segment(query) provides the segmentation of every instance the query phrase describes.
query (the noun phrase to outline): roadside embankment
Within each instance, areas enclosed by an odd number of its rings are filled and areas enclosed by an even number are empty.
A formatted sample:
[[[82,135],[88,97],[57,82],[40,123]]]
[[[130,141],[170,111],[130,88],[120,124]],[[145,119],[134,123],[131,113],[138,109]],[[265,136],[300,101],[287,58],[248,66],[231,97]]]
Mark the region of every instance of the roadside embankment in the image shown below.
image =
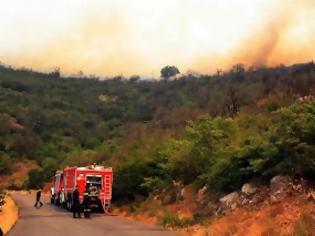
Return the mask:
[[[190,236],[203,236],[208,235],[223,236],[227,235],[240,236],[260,236],[264,235],[273,236],[277,236],[281,235],[286,236],[296,235],[315,236],[315,187],[313,181],[300,178],[295,179],[289,176],[276,176],[271,179],[269,184],[260,185],[252,183],[245,183],[240,190],[214,198],[215,195],[206,186],[196,191],[188,186],[184,186],[181,191],[174,191],[174,196],[171,190],[163,191],[140,202],[135,202],[114,209],[115,214],[147,223],[162,225],[168,229],[175,230]]]
[[[17,220],[18,218],[18,208],[14,201],[13,200],[8,194],[5,198],[6,203],[5,204],[2,208],[0,212],[0,226],[4,233],[5,234],[10,230]]]

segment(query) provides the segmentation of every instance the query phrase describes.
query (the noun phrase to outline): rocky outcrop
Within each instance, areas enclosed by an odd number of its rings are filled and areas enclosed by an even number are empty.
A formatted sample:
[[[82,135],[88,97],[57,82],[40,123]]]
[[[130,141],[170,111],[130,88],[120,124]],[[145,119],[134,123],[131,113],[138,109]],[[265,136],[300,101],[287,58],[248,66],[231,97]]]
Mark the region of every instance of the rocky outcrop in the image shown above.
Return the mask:
[[[197,208],[199,213],[205,215],[209,216],[216,215],[220,214],[222,212],[221,209],[221,204],[218,200],[218,196],[210,192],[208,186],[205,185],[205,186],[199,189],[196,194],[195,199],[195,200],[197,204]]]
[[[167,193],[169,194],[166,194],[161,197],[161,201],[163,205],[168,205],[176,202],[176,194],[171,193]]]
[[[246,183],[241,187],[240,191],[236,191],[228,194],[220,198],[217,194],[209,192],[209,187],[205,186],[197,191],[195,198],[199,211],[204,213],[207,215],[212,215],[225,214],[226,211],[240,207],[251,207],[259,204],[263,202],[272,203],[280,201],[287,196],[292,196],[296,194],[306,193],[307,189],[306,181],[302,179],[295,179],[295,180],[288,176],[281,176],[279,175],[272,178],[270,182],[269,186],[263,185],[258,187],[258,186],[251,183]],[[309,200],[315,201],[315,190],[313,194],[309,194],[308,197]],[[184,190],[181,196],[185,198],[184,195]]]
[[[219,199],[220,203],[222,204],[224,208],[229,208],[234,209],[239,205],[240,201],[240,196],[238,192],[233,192]]]
[[[185,188],[184,188],[182,183],[180,182],[173,181],[172,185],[167,188],[163,189],[160,194],[159,194],[154,198],[161,201],[163,205],[167,205],[172,204],[178,201],[180,201],[184,199],[185,192]]]
[[[270,181],[270,191],[269,196],[270,194],[270,200],[272,203],[277,202],[282,199],[289,194],[293,193],[292,192],[293,181],[291,177],[289,176],[281,176],[280,175],[273,177]]]
[[[209,203],[209,198],[208,194],[209,195],[207,191],[208,191],[208,187],[206,186],[205,186],[200,189],[199,189],[197,193],[196,200],[199,205],[203,206],[207,205],[208,201]]]
[[[311,189],[307,195],[307,199],[311,201],[315,202],[315,191],[313,188],[312,191]]]
[[[241,193],[242,193],[249,196],[250,195],[251,195],[256,193],[258,189],[254,186],[251,184],[247,183],[243,185],[241,189]]]
[[[292,178],[289,176],[278,176],[280,175],[273,177],[270,181],[270,191],[271,193],[282,192],[286,190],[292,182]]]
[[[187,194],[187,190],[184,186],[180,191],[178,198],[178,200],[184,200]]]

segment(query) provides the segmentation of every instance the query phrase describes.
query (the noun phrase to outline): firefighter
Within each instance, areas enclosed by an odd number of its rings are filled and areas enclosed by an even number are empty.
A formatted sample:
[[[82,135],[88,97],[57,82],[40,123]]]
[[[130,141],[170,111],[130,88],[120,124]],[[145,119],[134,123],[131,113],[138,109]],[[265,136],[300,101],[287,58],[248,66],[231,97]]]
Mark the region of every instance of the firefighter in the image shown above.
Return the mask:
[[[77,185],[76,185],[72,195],[72,204],[73,218],[76,218],[76,214],[78,214],[78,217],[81,218],[80,209],[79,192],[78,188],[80,187]]]
[[[91,213],[90,200],[90,190],[88,185],[86,185],[86,187],[85,191],[83,195],[83,207],[84,217],[86,218],[90,218]]]
[[[34,205],[34,207],[37,207],[39,203],[40,204],[40,208],[41,206],[42,208],[43,204],[40,200],[41,198],[41,189],[39,189],[36,194],[36,201]]]

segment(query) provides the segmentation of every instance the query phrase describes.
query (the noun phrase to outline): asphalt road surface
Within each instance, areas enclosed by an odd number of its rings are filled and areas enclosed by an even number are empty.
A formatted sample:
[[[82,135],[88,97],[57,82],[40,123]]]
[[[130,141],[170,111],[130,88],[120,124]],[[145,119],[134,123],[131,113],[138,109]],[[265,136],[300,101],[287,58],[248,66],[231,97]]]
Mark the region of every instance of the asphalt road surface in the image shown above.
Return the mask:
[[[107,216],[103,214],[92,214],[91,219],[77,218],[73,220],[71,212],[50,204],[48,197],[43,196],[42,199],[44,205],[41,209],[34,208],[34,204],[35,196],[28,194],[21,194],[17,193],[12,195],[13,198],[19,207],[20,213],[20,217],[17,223],[9,233],[8,236],[72,236],[70,235],[79,236],[181,236],[178,232],[167,231],[161,228],[147,225],[117,216]]]

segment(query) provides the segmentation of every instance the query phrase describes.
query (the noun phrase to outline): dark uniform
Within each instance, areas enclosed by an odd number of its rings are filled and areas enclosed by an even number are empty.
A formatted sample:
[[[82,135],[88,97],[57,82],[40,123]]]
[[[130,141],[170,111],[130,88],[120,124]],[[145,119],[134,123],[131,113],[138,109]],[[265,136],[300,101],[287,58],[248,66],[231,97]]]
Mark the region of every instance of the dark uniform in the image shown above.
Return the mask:
[[[72,206],[73,214],[73,218],[76,218],[76,214],[78,214],[78,217],[81,218],[80,209],[79,193],[78,189],[76,189],[73,191],[72,198]]]
[[[34,207],[38,207],[37,206],[39,203],[41,208],[43,206],[43,204],[40,200],[41,196],[41,190],[38,190],[36,194],[36,201]]]
[[[90,204],[90,193],[88,189],[86,189],[83,195],[83,205],[84,217],[86,218],[90,218],[91,211]]]

